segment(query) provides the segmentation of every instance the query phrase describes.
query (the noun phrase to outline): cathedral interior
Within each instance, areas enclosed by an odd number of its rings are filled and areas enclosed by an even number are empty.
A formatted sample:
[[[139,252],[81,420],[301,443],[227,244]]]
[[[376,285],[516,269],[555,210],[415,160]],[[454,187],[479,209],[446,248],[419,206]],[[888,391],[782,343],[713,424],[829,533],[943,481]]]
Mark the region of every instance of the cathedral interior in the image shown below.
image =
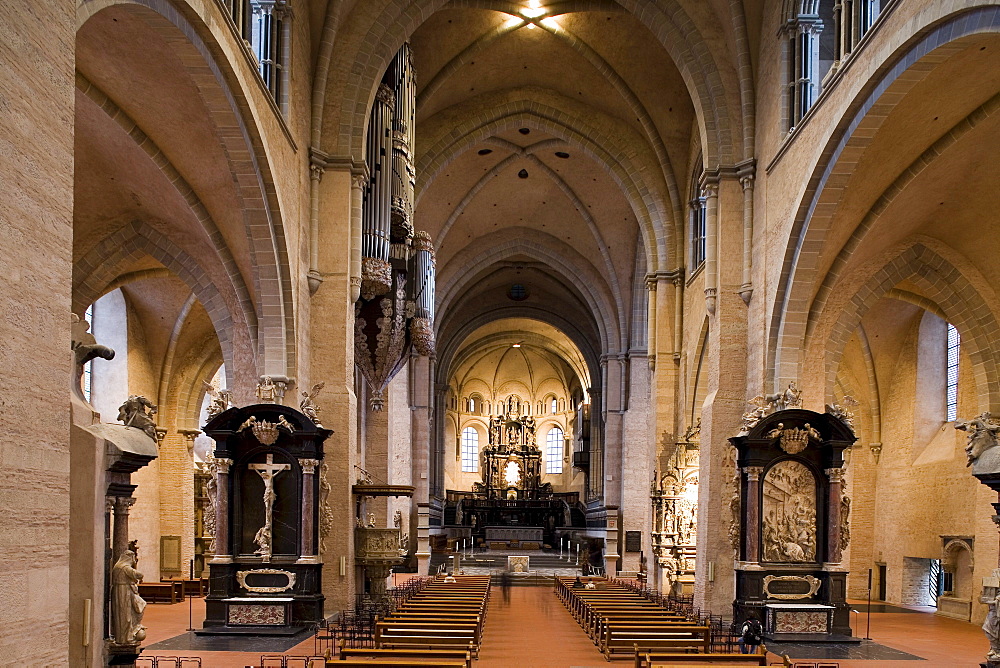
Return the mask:
[[[387,596],[401,575],[434,576],[487,555],[552,560],[585,576],[633,582],[738,623],[789,598],[816,605],[828,634],[852,635],[850,600],[918,609],[975,630],[975,655],[1000,666],[1000,504],[1000,189],[988,168],[1000,150],[1000,3],[982,0],[17,0],[6,4],[0,85],[0,219],[5,317],[0,384],[4,510],[1,665],[100,666],[135,652],[154,622],[121,623],[119,593],[142,572],[138,591],[147,602],[173,580],[207,583],[195,629],[221,634],[314,623]]]

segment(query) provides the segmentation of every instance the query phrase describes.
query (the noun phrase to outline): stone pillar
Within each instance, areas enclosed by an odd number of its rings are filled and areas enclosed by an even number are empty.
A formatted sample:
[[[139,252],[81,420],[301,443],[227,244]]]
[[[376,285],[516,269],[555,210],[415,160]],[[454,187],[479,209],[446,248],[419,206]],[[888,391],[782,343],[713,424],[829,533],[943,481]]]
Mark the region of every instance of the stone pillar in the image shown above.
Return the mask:
[[[129,527],[128,518],[130,508],[135,504],[135,499],[131,497],[115,497],[114,502],[114,522],[112,550],[112,564],[116,562],[121,555],[127,550],[129,539]]]
[[[743,275],[741,262],[717,263],[715,273],[719,280],[715,312],[710,315],[705,367],[707,399],[701,410],[702,423],[699,460],[698,524],[695,593],[695,606],[718,615],[729,609],[735,596],[735,579],[730,558],[729,521],[720,510],[728,505],[726,466],[725,460],[730,447],[728,439],[735,434],[746,406],[747,388],[747,306],[739,294]],[[716,257],[740,258],[743,250],[743,192],[734,167],[716,170],[707,177],[718,183],[718,201]],[[714,567],[714,579],[709,580],[709,573]],[[693,317],[700,319],[701,314],[695,310]],[[696,342],[690,342],[689,349],[694,348]]]
[[[314,154],[314,164],[318,163],[326,170],[315,184],[319,190],[316,269],[323,282],[310,298],[308,329],[310,333],[306,377],[324,380],[324,424],[336,434],[325,445],[323,484],[330,512],[324,514],[323,587],[327,612],[339,611],[353,606],[356,587],[353,527],[354,523],[353,504],[347,502],[351,497],[351,487],[356,479],[355,465],[359,459],[358,399],[355,393],[354,330],[354,296],[358,287],[351,265],[352,247],[346,241],[352,238],[352,195],[357,198],[366,167],[348,157],[333,157]],[[348,567],[341,571],[341,559]]]
[[[315,475],[316,469],[320,464],[319,460],[313,459],[303,459],[299,462],[303,470],[303,482],[301,516],[300,551],[300,557],[296,563],[319,563],[313,547],[315,542],[314,529],[315,507]]]
[[[752,275],[753,218],[754,211],[753,206],[754,184],[753,161],[750,161],[740,178],[740,183],[743,190],[743,250],[742,279],[739,293],[744,302],[749,304],[753,292]]]
[[[417,559],[418,569],[418,575],[423,576],[429,575],[429,563],[431,555],[429,536],[429,516],[430,512],[428,503],[417,503],[417,546],[415,555]]]
[[[844,472],[844,468],[831,468],[824,470],[829,479],[828,507],[827,518],[827,562],[838,564],[842,561],[842,546],[840,542],[841,508],[841,501]]]
[[[706,308],[710,314],[714,314],[716,310],[718,286],[719,232],[718,213],[718,194],[719,188],[717,182],[707,182],[702,189],[702,193],[705,200],[706,214],[705,265],[704,274],[705,278],[704,289],[706,304]]]
[[[217,458],[216,463],[218,476],[217,481],[217,492],[215,513],[216,517],[215,549],[216,553],[210,563],[232,563],[232,556],[229,552],[230,545],[229,540],[229,489],[228,480],[230,467],[233,460],[226,458]]]
[[[605,567],[607,576],[614,577],[617,572],[617,566],[620,556],[618,550],[619,518],[619,508],[616,506],[607,506],[607,526],[605,556]]]
[[[746,562],[760,562],[760,536],[761,532],[760,521],[760,477],[764,467],[753,466],[744,468],[747,480],[747,492],[746,515],[744,527],[744,533],[746,541]]]

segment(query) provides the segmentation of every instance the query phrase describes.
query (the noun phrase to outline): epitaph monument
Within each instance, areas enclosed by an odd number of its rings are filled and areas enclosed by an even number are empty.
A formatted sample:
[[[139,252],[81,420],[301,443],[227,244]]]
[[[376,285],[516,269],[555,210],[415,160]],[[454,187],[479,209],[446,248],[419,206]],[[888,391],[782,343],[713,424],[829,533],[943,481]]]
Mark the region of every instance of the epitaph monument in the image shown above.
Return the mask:
[[[740,522],[735,540],[737,549],[735,619],[738,624],[753,616],[763,623],[766,635],[773,640],[792,640],[808,636],[811,642],[851,637],[846,591],[847,569],[842,563],[845,493],[843,484],[844,466],[843,452],[857,439],[848,423],[836,415],[794,408],[754,417],[755,421],[746,421],[744,431],[729,440],[737,449],[738,483],[734,506],[738,505]]]
[[[206,601],[206,617],[201,634],[288,635],[323,619],[322,566],[318,555],[320,482],[317,473],[323,457],[323,443],[333,432],[317,425],[309,416],[293,408],[273,403],[263,403],[241,408],[230,408],[211,418],[203,431],[215,441],[215,555],[209,564],[211,582]]]

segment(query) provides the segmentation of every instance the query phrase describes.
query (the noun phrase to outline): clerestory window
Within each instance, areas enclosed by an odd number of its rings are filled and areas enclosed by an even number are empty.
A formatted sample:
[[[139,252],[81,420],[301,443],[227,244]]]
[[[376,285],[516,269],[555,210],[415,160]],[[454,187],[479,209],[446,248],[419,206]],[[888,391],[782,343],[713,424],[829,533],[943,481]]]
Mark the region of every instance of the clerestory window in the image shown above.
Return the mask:
[[[959,331],[949,322],[947,328],[946,358],[947,362],[946,373],[946,421],[953,421],[957,419],[958,385],[959,369],[959,359],[961,340]]]

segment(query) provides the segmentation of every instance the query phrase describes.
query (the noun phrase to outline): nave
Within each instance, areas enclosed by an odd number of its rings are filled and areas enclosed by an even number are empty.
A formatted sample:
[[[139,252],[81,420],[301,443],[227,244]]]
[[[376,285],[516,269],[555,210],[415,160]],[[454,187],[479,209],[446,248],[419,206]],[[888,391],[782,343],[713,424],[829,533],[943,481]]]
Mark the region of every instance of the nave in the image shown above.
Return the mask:
[[[478,659],[473,662],[474,668],[596,668],[600,666],[632,666],[631,656],[617,655],[610,664],[559,600],[550,586],[511,586],[507,600],[499,586],[494,586]],[[840,668],[946,668],[977,665],[986,643],[977,626],[935,615],[927,608],[894,606],[874,603],[872,607],[870,635],[884,656],[891,649],[912,655],[907,660],[888,660],[884,658],[848,659],[826,656],[812,648],[803,646],[787,651],[793,661],[805,663],[824,660],[836,662]],[[187,601],[176,604],[155,604],[148,607],[149,636],[139,666],[149,665],[145,657],[201,657],[204,668],[235,668],[260,667],[262,656],[305,656],[313,654],[318,646],[311,636],[282,651],[268,651],[262,643],[255,651],[192,650],[186,629],[188,624],[188,605]],[[855,636],[866,636],[865,604],[861,601],[849,601],[858,614],[851,614]],[[194,620],[204,616],[204,600],[196,597],[193,601]],[[878,656],[870,643],[851,651],[855,655]],[[780,657],[769,651],[768,664],[780,663]],[[403,583],[409,576],[396,575],[397,583]],[[233,647],[249,647],[245,642]],[[161,660],[161,665],[174,665]]]

